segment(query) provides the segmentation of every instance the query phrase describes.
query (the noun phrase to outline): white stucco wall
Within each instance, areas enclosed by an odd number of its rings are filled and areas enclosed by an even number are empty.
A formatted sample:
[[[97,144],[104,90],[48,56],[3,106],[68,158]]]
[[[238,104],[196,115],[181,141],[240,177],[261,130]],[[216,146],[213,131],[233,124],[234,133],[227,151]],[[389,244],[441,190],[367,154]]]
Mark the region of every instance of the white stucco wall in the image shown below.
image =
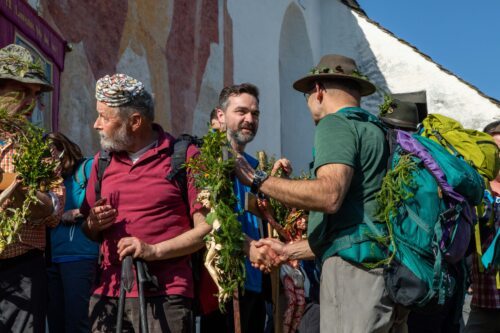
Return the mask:
[[[441,113],[459,120],[465,127],[479,129],[494,119],[500,119],[500,107],[457,78],[443,70],[424,56],[340,2],[331,0],[248,1],[228,0],[228,8],[233,24],[234,70],[234,83],[252,82],[261,89],[261,119],[259,132],[255,139],[246,149],[251,155],[262,149],[279,157],[287,151],[297,170],[303,170],[310,159],[314,128],[304,116],[307,112],[305,101],[299,99],[291,86],[293,75],[299,78],[300,74],[283,75],[283,69],[290,70],[290,66],[301,67],[300,72],[304,74],[325,54],[332,53],[344,54],[355,59],[362,73],[383,90],[395,93],[426,90],[429,112]],[[283,30],[286,14],[290,6],[294,6],[294,16],[302,15],[305,25],[303,33],[296,33],[296,40],[282,40],[283,36],[290,39],[290,31]],[[382,101],[382,91],[362,100],[362,106],[374,114],[378,114],[378,106]],[[304,47],[304,53],[292,47],[294,42]],[[298,126],[289,126],[291,120],[287,117],[297,118]],[[292,154],[288,145],[293,144],[295,150]],[[292,111],[286,113],[283,106]],[[300,56],[299,60],[290,58]],[[286,51],[280,50],[281,45]]]
[[[480,95],[477,91],[461,81],[456,77],[439,68],[436,64],[426,58],[409,46],[401,42],[360,15],[354,12],[354,16],[363,32],[368,44],[362,47],[370,49],[377,61],[377,65],[382,73],[388,89],[393,93],[426,90],[429,113],[439,113],[457,119],[467,128],[482,129],[487,123],[500,118],[500,106]],[[360,54],[366,55],[367,51]]]

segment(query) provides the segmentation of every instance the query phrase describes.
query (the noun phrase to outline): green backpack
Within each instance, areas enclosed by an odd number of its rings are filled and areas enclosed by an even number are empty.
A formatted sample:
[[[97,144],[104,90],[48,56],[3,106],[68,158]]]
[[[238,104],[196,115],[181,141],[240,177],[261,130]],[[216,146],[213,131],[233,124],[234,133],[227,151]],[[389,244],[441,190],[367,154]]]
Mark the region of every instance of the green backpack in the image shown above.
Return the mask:
[[[427,118],[422,121],[423,129],[421,135],[439,143],[449,151],[453,155],[461,157],[468,162],[483,176],[492,181],[497,175],[500,168],[500,160],[497,146],[491,136],[485,133],[476,130],[466,129],[457,121],[451,118],[437,114],[429,114]]]
[[[452,266],[463,260],[471,237],[473,217],[471,207],[481,201],[484,190],[482,178],[474,168],[464,161],[451,155],[439,144],[425,137],[398,130],[388,130],[388,138],[391,152],[390,167],[384,179],[381,190],[377,196],[380,212],[387,224],[390,236],[389,261],[384,270],[385,286],[390,298],[396,303],[420,312],[432,312],[444,305],[464,286],[457,285]]]

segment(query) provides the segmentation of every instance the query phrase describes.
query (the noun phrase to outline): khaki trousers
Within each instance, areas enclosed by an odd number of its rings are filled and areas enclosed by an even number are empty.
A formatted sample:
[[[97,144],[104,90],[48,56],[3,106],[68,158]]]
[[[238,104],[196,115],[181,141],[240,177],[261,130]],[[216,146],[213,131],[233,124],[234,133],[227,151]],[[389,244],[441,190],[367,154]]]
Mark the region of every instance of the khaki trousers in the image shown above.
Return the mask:
[[[383,333],[387,332],[396,333],[407,333],[406,321],[408,314],[407,310],[394,304],[387,294],[382,273],[382,268],[368,270],[360,266],[352,264],[337,256],[327,258],[323,265],[320,288],[320,323],[321,333]]]

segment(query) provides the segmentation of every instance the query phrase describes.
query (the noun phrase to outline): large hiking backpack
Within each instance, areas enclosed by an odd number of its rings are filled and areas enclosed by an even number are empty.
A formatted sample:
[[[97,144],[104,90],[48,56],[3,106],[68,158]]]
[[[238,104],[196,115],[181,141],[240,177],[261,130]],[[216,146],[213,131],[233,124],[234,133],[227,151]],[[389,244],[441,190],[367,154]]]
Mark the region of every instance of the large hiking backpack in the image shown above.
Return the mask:
[[[481,201],[484,188],[482,178],[472,167],[462,160],[453,156],[438,144],[424,137],[402,131],[389,129],[387,133],[391,154],[388,173],[385,177],[378,198],[384,218],[388,225],[390,241],[389,251],[391,259],[384,269],[386,288],[391,298],[397,303],[415,310],[425,312],[445,303],[453,294],[456,288],[456,283],[451,266],[463,259],[471,237],[472,219],[471,206]]]
[[[213,296],[217,291],[217,287],[203,265],[204,249],[195,252],[191,256],[191,262],[193,273],[195,297],[193,307],[196,315],[210,312],[218,308],[217,298]],[[187,134],[182,134],[175,140],[173,151],[171,157],[171,171],[164,177],[170,181],[174,181],[179,187],[184,203],[189,207],[187,192],[187,176],[185,166],[187,151],[190,145],[201,147],[203,139]],[[95,185],[95,196],[98,201],[101,197],[101,185],[105,170],[109,165],[111,161],[111,153],[105,150],[100,150],[97,168],[97,181]],[[193,227],[193,220],[190,225]]]
[[[500,158],[498,152],[498,147],[490,135],[476,130],[466,129],[457,121],[451,118],[437,114],[431,114],[422,122],[423,128],[421,135],[431,139],[439,143],[455,156],[463,158],[476,168],[478,172],[489,180],[493,180],[497,175],[500,168]]]

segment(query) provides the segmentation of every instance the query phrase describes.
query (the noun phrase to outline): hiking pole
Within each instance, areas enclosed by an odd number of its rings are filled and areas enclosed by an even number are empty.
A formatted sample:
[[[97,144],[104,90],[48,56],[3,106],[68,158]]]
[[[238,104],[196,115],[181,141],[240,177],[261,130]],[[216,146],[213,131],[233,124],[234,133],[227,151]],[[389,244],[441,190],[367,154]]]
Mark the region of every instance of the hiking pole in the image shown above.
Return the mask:
[[[122,262],[122,267],[120,283],[120,294],[119,299],[117,319],[116,328],[116,333],[122,333],[123,317],[125,300],[126,296],[126,292],[130,292],[133,286],[134,280],[133,272],[132,268],[133,262],[132,256],[126,256]]]
[[[135,263],[136,267],[139,298],[140,311],[140,315],[141,333],[148,333],[147,311],[144,293],[144,284],[150,280],[147,276],[145,272],[144,262],[138,259]]]

